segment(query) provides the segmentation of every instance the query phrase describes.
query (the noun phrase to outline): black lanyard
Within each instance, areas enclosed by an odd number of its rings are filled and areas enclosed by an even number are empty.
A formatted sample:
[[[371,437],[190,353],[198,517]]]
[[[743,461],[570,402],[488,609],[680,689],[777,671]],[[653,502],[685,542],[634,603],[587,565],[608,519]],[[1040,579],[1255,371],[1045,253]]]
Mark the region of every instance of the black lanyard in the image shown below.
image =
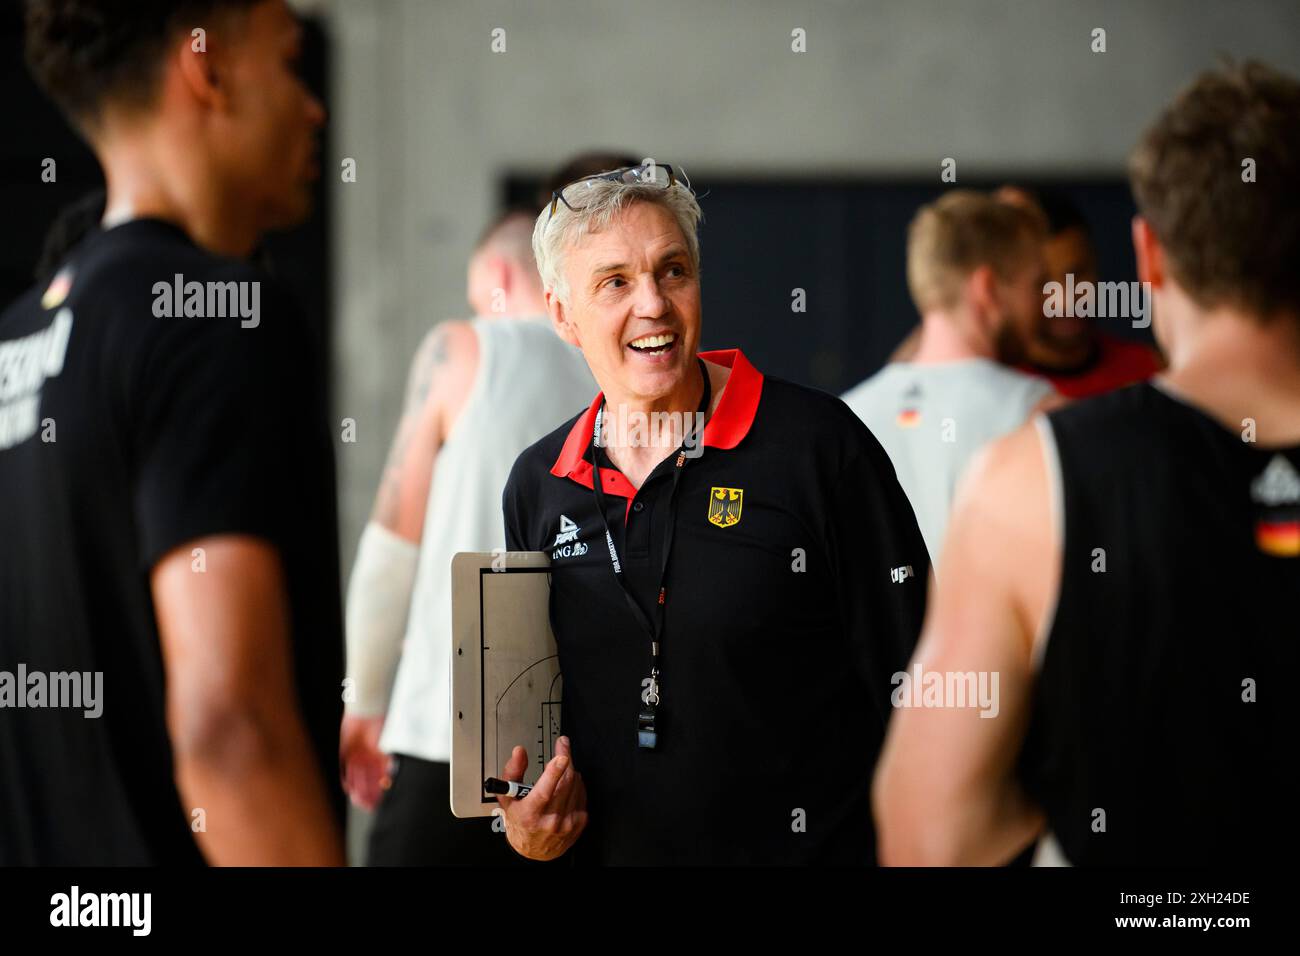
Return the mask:
[[[675,509],[677,492],[687,457],[684,448],[689,438],[703,439],[695,434],[696,425],[706,417],[711,401],[711,383],[703,360],[697,359],[703,380],[703,392],[695,423],[684,436],[683,447],[678,449],[673,469],[672,487],[669,498],[655,613],[653,622],[634,598],[624,579],[621,565],[611,529],[606,518],[597,450],[600,446],[604,406],[598,411],[594,424],[591,444],[592,484],[598,512],[606,533],[606,541],[615,578],[623,592],[628,605],[650,638],[650,671],[645,693],[639,697],[641,704],[638,720],[638,746],[652,750],[658,741],[655,723],[656,710],[660,702],[658,667],[666,598],[665,581],[675,533]]]

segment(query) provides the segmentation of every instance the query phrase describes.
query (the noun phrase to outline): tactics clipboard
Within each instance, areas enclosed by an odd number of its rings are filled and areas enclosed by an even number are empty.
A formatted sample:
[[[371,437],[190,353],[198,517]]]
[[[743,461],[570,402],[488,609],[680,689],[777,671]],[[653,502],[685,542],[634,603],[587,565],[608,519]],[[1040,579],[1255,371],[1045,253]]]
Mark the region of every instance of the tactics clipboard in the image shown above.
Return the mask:
[[[453,815],[464,818],[490,816],[497,805],[495,797],[483,794],[482,783],[487,776],[499,776],[515,744],[528,748],[531,757],[523,782],[534,783],[554,752],[554,743],[560,734],[561,680],[557,650],[549,619],[550,563],[546,552],[498,552],[492,553],[461,552],[452,558],[452,666],[451,670],[452,740],[450,801]]]

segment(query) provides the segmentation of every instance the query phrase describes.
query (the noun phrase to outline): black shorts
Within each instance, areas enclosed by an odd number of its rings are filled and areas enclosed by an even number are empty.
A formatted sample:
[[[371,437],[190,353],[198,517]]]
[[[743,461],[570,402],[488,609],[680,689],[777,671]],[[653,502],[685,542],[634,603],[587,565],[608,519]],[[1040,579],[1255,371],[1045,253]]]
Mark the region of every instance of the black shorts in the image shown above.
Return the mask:
[[[368,866],[512,865],[529,863],[511,848],[504,833],[493,829],[494,818],[459,819],[452,815],[449,805],[450,765],[404,755],[394,755],[391,787],[380,800],[369,839],[367,862]]]

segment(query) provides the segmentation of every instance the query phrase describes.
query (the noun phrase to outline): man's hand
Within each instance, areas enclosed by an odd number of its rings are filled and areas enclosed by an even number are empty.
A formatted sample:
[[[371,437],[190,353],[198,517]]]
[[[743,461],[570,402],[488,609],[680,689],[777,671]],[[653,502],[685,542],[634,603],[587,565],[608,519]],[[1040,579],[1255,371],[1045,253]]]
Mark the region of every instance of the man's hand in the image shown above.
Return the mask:
[[[344,713],[340,734],[340,764],[343,788],[355,805],[368,811],[374,811],[384,791],[391,785],[389,756],[380,750],[378,744],[384,721],[384,716],[362,716]]]
[[[577,840],[587,823],[586,796],[582,779],[572,765],[568,737],[559,737],[556,746],[556,753],[531,791],[521,799],[498,795],[505,821],[507,838],[516,852],[527,858],[542,861],[555,859],[568,850]],[[502,780],[521,780],[528,766],[528,754],[523,746],[515,746],[502,774]]]

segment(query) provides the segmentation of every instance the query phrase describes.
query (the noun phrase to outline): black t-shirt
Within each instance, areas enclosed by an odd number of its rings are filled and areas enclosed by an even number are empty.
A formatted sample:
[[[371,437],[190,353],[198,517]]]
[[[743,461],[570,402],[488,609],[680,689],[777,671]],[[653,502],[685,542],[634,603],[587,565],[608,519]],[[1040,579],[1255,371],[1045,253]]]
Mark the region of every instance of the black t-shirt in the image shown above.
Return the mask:
[[[190,828],[193,817],[178,795],[164,716],[164,673],[148,573],[163,555],[203,535],[238,533],[259,536],[279,548],[287,576],[294,670],[299,706],[340,821],[344,807],[337,767],[343,652],[332,440],[326,418],[322,354],[317,337],[263,273],[242,262],[217,258],[195,246],[181,229],[159,220],[137,220],[90,236],[71,253],[49,287],[32,289],[0,315],[0,864],[164,864],[202,862]],[[100,679],[97,706],[34,707],[44,683],[46,704],[69,702],[79,680],[83,705]],[[207,556],[190,555],[196,574]]]
[[[1020,768],[1027,791],[1039,802],[1066,857],[1076,865],[1238,865],[1272,859],[1289,862],[1295,849],[1297,788],[1294,769],[1293,704],[1300,570],[1300,447],[1263,448],[1151,384],[1140,384],[1053,412],[1049,417],[1060,466],[1064,521],[1063,563],[1059,596],[1034,693],[1032,714]]]
[[[598,403],[524,452],[516,462],[504,495],[507,542],[512,550],[543,550],[552,558],[551,618],[564,678],[562,724],[588,791],[589,824],[573,851],[582,862],[621,864],[874,863],[874,837],[869,798],[872,773],[890,711],[891,676],[905,668],[920,632],[929,560],[913,514],[885,452],[859,419],[837,397],[759,374],[737,350],[702,355],[733,372],[704,434],[702,455],[685,463],[675,506],[675,537],[666,579],[657,749],[638,748],[637,719],[650,659],[649,638],[618,587],[593,493],[589,446]],[[648,614],[655,608],[676,455],[668,457],[636,490],[605,456],[600,468],[609,525],[633,596]]]

